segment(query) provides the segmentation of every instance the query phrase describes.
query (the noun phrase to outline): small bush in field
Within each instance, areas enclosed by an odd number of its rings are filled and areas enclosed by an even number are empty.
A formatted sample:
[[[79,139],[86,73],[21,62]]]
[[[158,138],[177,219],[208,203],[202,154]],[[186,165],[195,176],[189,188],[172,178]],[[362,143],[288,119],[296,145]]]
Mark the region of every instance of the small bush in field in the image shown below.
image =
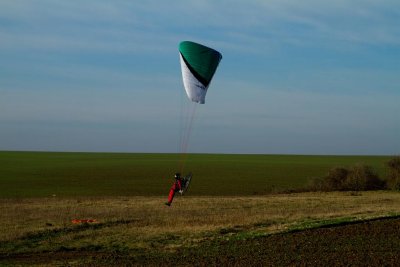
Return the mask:
[[[389,160],[386,164],[389,170],[388,175],[387,181],[388,185],[388,188],[395,190],[400,190],[400,155]]]
[[[350,169],[346,178],[344,189],[351,190],[359,191],[364,190],[377,190],[385,188],[385,182],[379,178],[377,174],[373,171],[371,167],[363,165],[356,165]]]
[[[332,191],[343,190],[346,183],[346,179],[349,173],[347,169],[339,167],[336,167],[329,170],[328,175],[322,180],[324,180],[326,185],[325,185],[328,191]]]
[[[341,167],[336,167],[331,169],[325,177],[321,178],[314,179],[310,187],[311,190],[318,191],[352,191],[373,190],[377,190],[384,189],[386,185],[384,181],[380,179],[378,175],[373,171],[371,167],[363,165],[356,165],[349,169]]]
[[[326,187],[324,179],[319,177],[317,178],[312,179],[308,186],[303,190],[305,191],[327,191],[325,187]]]

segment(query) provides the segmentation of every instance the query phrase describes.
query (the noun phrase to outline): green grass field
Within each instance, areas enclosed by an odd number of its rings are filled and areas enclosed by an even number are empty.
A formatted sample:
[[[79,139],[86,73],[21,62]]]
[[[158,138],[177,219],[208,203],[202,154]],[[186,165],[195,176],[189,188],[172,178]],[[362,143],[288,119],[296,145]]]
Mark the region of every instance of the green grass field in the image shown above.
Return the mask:
[[[395,266],[400,260],[399,238],[397,234],[400,230],[400,194],[394,191],[281,193],[283,191],[305,187],[312,178],[323,176],[332,167],[362,164],[372,166],[381,177],[385,177],[385,162],[391,157],[359,156],[234,155],[190,154],[185,169],[194,173],[194,178],[188,195],[176,197],[171,208],[164,205],[175,172],[179,165],[181,155],[173,154],[73,153],[15,152],[0,152],[0,265],[19,266],[191,266],[243,266],[332,265],[359,265],[365,263],[378,266]],[[72,219],[96,219],[97,223],[74,225]]]
[[[15,197],[45,197],[54,195],[61,196],[159,196],[167,194],[170,186],[173,181],[173,174],[178,170],[181,155],[177,154],[82,153],[31,152],[0,152],[0,197],[4,198]],[[358,163],[372,166],[381,176],[385,176],[384,163],[391,157],[379,156],[312,156],[290,155],[235,155],[213,154],[189,154],[184,170],[194,172],[194,178],[190,190],[190,195],[229,196],[235,196],[256,195],[303,187],[313,178],[325,175],[330,168],[340,166],[350,166]]]

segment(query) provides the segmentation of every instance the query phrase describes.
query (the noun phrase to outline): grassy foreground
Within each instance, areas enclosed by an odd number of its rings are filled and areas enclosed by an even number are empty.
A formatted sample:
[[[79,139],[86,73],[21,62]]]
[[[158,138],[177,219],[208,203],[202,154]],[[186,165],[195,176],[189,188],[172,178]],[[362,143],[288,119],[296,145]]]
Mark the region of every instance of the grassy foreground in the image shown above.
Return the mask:
[[[38,152],[0,152],[0,198],[18,197],[23,198],[29,197],[70,196],[159,196],[167,194],[173,179],[173,175],[179,168],[182,156],[178,154],[145,154],[111,153],[72,153]],[[381,176],[385,176],[384,163],[391,157],[377,156],[312,156],[290,155],[234,155],[212,154],[192,154],[187,157],[185,170],[194,172],[194,177],[190,192],[191,196],[239,196],[258,195],[303,187],[313,178],[325,175],[330,168],[340,166],[345,167],[360,163],[373,167]]]
[[[62,264],[71,265],[129,265],[133,264],[158,265],[164,264],[173,266],[197,263],[207,265],[231,264],[235,262],[243,264],[267,264],[266,259],[275,260],[277,264],[289,264],[301,255],[294,249],[297,241],[296,236],[307,239],[308,250],[313,249],[312,241],[321,242],[321,236],[312,234],[310,236],[291,232],[324,226],[345,224],[352,222],[390,216],[397,218],[400,211],[400,194],[392,192],[370,192],[356,193],[343,192],[341,193],[310,193],[239,197],[178,197],[171,208],[163,205],[165,198],[159,197],[62,198],[2,199],[0,203],[2,212],[0,216],[0,263],[52,265]],[[381,233],[371,229],[362,233],[348,244],[346,249],[358,257],[365,242],[362,238],[373,239]],[[278,254],[274,245],[279,241],[283,247],[286,238],[292,252],[286,255]],[[99,220],[96,224],[72,225],[71,220],[76,218],[89,218]],[[397,234],[386,236],[386,244],[377,243],[381,247],[393,246]],[[335,246],[326,247],[327,259],[335,253]],[[335,241],[339,237],[332,234],[325,236]],[[400,226],[399,221],[394,221],[393,229]],[[258,258],[256,262],[249,261],[254,257]],[[270,244],[267,240],[271,239],[276,241]],[[282,256],[286,257],[286,261],[280,261]],[[217,261],[224,258],[224,262]]]
[[[123,266],[140,265],[163,266],[196,265],[203,266],[240,265],[244,266],[331,265],[358,265],[395,266],[400,260],[400,194],[388,191],[279,194],[275,193],[306,186],[311,178],[324,176],[330,168],[337,166],[347,167],[358,163],[372,166],[381,176],[385,176],[384,164],[390,157],[356,156],[211,155],[201,154],[189,155],[185,168],[195,174],[189,193],[182,197],[178,196],[171,207],[163,206],[172,180],[172,175],[178,168],[181,155],[171,154],[68,153],[0,152],[0,265],[55,266]],[[73,219],[97,219],[95,224],[72,224]]]

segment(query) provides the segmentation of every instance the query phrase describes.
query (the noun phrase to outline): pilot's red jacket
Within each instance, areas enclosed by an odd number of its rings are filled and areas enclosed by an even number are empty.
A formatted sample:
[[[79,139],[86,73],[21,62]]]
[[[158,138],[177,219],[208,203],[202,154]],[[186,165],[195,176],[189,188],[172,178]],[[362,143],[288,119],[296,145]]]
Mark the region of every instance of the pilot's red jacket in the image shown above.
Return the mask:
[[[168,203],[171,204],[173,200],[174,196],[177,191],[182,190],[182,180],[180,179],[176,179],[174,183],[171,187],[168,198]]]

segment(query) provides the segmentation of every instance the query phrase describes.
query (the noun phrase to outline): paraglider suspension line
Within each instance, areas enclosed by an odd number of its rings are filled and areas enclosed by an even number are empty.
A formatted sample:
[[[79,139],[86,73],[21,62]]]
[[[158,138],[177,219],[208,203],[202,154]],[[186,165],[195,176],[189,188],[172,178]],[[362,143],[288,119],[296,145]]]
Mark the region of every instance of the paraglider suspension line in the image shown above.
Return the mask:
[[[189,142],[192,132],[194,121],[195,116],[198,104],[192,104],[190,108],[190,111],[186,114],[190,115],[186,118],[185,128],[183,132],[183,135],[181,139],[180,150],[180,155],[179,168],[182,174],[188,157],[188,153]]]

